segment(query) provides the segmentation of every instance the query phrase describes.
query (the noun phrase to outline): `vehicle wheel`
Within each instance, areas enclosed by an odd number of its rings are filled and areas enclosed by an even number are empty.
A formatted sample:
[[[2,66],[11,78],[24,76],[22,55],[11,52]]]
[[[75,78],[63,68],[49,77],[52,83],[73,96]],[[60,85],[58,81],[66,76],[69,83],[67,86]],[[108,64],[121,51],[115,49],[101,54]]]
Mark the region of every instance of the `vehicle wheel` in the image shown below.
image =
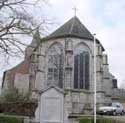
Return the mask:
[[[113,111],[113,116],[116,116],[116,111]]]
[[[121,116],[123,116],[123,112],[122,111]]]

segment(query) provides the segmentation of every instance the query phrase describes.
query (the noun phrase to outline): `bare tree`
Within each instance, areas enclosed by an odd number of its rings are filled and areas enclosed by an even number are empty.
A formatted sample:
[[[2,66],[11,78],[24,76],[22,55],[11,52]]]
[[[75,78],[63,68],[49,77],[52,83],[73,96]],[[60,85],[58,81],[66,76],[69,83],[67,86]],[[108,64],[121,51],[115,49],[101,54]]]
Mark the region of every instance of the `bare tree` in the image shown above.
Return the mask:
[[[44,19],[41,19],[42,22],[37,22],[34,17],[34,15],[32,15],[30,9],[33,9],[31,8],[35,7],[35,9],[40,2],[40,4],[47,1],[43,0],[0,0],[0,55],[4,55],[7,57],[13,56],[11,57],[17,56],[15,57],[20,56],[20,53],[23,53],[24,49],[24,48],[28,44],[21,40],[21,37],[23,37],[27,35],[31,36],[33,35],[35,31],[38,27],[43,29],[43,25],[46,23]]]

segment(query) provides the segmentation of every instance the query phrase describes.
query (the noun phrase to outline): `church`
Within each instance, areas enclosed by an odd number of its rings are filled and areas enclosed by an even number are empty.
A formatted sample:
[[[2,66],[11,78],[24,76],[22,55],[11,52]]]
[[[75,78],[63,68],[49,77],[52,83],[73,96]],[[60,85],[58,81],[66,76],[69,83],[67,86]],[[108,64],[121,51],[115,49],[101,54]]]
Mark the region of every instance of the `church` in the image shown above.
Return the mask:
[[[25,53],[25,60],[13,68],[4,72],[2,86],[3,90],[10,88],[16,88],[24,92],[32,92],[32,98],[39,98],[40,96],[45,98],[44,95],[49,95],[51,100],[53,96],[53,100],[43,102],[41,108],[43,105],[42,111],[46,108],[52,110],[47,113],[44,111],[45,117],[42,119],[47,119],[52,114],[48,113],[54,111],[56,115],[50,118],[52,119],[58,116],[60,111],[56,111],[56,105],[63,105],[59,110],[63,109],[64,120],[69,123],[69,117],[75,116],[77,114],[93,114],[94,92],[94,38],[92,34],[82,23],[77,16],[73,16],[69,21],[65,23],[55,31],[49,35],[41,39],[38,29],[36,32],[30,45],[26,48]],[[97,99],[97,107],[101,106],[112,101],[113,97],[113,90],[117,88],[117,79],[110,73],[108,65],[108,56],[104,53],[105,49],[101,43],[97,38],[96,41],[96,67]],[[63,102],[61,104],[56,100],[59,94]],[[39,110],[40,106],[39,105],[36,114],[39,114]],[[36,116],[38,121],[41,117]],[[54,109],[47,107],[55,107]]]

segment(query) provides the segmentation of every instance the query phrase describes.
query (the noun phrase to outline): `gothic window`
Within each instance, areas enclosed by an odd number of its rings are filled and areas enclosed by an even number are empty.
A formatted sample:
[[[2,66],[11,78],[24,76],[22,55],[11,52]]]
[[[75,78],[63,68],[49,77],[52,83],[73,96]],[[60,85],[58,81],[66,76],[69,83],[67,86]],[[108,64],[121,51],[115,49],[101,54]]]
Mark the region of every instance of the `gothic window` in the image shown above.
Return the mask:
[[[77,89],[89,89],[89,64],[90,60],[89,59],[89,53],[88,51],[84,51],[83,48],[84,47],[80,47],[78,48],[77,48],[75,53],[74,60],[74,88]]]
[[[47,83],[48,85],[53,84],[61,88],[63,87],[63,56],[62,47],[60,45],[56,44],[52,45],[49,49],[48,54],[48,66],[47,79]]]

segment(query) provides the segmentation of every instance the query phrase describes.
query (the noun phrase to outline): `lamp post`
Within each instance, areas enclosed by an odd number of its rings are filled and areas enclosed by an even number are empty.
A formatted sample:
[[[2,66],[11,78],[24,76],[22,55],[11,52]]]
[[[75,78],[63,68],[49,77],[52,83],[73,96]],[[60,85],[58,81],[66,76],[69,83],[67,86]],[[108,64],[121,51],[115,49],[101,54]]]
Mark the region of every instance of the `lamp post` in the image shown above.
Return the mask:
[[[94,40],[94,123],[96,123],[96,40],[95,35],[97,34],[93,34]]]

